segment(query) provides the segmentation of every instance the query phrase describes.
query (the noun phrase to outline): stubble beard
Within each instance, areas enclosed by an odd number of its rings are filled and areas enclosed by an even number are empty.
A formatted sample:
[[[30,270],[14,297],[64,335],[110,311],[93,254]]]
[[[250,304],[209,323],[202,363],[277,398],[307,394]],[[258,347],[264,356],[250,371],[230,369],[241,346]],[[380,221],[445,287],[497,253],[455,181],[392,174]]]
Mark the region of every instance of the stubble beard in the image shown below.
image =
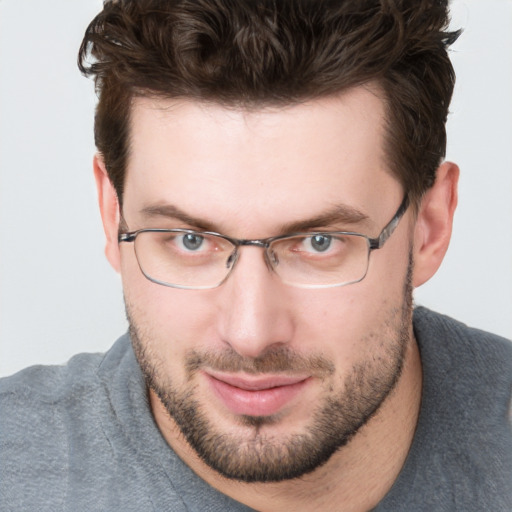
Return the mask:
[[[208,466],[227,478],[245,482],[276,482],[301,477],[326,463],[335,452],[347,444],[376,413],[395,387],[402,373],[412,320],[412,264],[410,262],[404,288],[404,299],[401,306],[390,313],[390,320],[381,328],[389,334],[385,339],[376,337],[375,342],[386,347],[385,355],[376,361],[368,361],[355,365],[345,379],[341,390],[329,394],[313,411],[311,422],[299,433],[272,435],[267,427],[279,421],[279,416],[258,417],[254,416],[241,416],[238,423],[251,433],[245,436],[217,428],[209,418],[195,393],[196,389],[192,383],[194,375],[204,366],[226,371],[242,370],[255,372],[287,372],[308,369],[314,374],[328,375],[333,372],[332,364],[321,357],[305,358],[282,348],[264,354],[256,359],[246,360],[233,351],[215,355],[189,352],[185,363],[188,386],[178,387],[172,383],[170,376],[161,372],[162,366],[148,348],[152,342],[135,323],[127,303],[127,313],[133,347],[147,384],[156,394],[188,443]]]

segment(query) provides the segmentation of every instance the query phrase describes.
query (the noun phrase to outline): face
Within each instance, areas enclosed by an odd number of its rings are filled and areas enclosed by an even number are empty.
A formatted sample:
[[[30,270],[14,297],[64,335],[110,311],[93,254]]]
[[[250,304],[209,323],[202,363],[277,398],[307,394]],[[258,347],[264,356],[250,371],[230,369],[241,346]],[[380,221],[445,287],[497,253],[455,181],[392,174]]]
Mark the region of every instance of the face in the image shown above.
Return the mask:
[[[167,426],[176,427],[205,463],[226,477],[247,481],[274,481],[297,477],[323,464],[372,417],[395,386],[402,367],[406,345],[411,338],[410,211],[383,248],[373,252],[365,280],[348,286],[323,289],[302,289],[285,284],[266,265],[261,247],[242,247],[236,268],[220,287],[206,290],[183,290],[162,286],[145,279],[138,266],[132,243],[121,243],[117,250],[134,348],[154,398],[165,406]],[[402,187],[383,164],[383,106],[378,96],[360,87],[338,97],[282,108],[245,111],[186,101],[138,99],[133,108],[131,154],[127,171],[123,210],[124,224],[132,231],[143,228],[167,228],[210,229],[236,238],[253,239],[280,235],[292,224],[308,231],[348,230],[376,237],[395,212],[403,197]],[[177,434],[171,445],[183,443],[183,437]]]

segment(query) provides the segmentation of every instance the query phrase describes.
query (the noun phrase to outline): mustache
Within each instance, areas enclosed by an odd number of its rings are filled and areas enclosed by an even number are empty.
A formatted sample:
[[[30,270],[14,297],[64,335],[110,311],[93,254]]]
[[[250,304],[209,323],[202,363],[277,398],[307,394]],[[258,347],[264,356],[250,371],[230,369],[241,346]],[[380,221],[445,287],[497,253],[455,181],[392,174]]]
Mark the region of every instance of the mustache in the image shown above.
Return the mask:
[[[191,375],[201,369],[206,368],[222,372],[242,372],[250,374],[271,373],[301,374],[306,373],[320,377],[325,377],[331,375],[335,372],[334,364],[322,356],[303,356],[285,347],[279,347],[271,350],[255,358],[248,358],[242,356],[232,349],[227,349],[221,353],[190,351],[186,354],[185,365],[187,373]]]

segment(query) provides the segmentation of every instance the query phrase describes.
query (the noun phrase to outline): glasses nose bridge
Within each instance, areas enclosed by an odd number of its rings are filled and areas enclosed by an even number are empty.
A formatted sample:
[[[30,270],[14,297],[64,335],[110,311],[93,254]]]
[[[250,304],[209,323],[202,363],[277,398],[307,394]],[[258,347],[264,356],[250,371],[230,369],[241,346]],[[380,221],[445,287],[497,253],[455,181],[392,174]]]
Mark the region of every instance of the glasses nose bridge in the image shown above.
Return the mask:
[[[237,240],[239,246],[253,246],[260,247],[265,250],[270,246],[270,243],[265,239],[239,239],[241,240]]]
[[[269,250],[272,242],[267,239],[237,239],[236,242],[236,248],[234,254],[231,256],[234,256],[228,264],[229,267],[232,264],[231,272],[238,261],[240,256],[238,249],[243,246],[249,246],[258,247],[263,249],[265,262],[267,266],[270,271],[274,271],[275,267],[277,263],[270,253]]]

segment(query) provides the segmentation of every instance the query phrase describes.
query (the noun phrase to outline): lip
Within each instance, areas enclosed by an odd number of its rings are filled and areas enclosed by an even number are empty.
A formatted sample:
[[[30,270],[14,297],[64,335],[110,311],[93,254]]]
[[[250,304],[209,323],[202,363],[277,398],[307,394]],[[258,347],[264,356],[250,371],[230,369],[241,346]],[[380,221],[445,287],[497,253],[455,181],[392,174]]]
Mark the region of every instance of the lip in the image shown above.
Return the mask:
[[[237,415],[256,416],[270,416],[276,414],[296,397],[308,384],[310,380],[308,376],[295,376],[277,375],[255,376],[244,374],[225,374],[213,372],[204,372],[211,388],[228,410]]]

